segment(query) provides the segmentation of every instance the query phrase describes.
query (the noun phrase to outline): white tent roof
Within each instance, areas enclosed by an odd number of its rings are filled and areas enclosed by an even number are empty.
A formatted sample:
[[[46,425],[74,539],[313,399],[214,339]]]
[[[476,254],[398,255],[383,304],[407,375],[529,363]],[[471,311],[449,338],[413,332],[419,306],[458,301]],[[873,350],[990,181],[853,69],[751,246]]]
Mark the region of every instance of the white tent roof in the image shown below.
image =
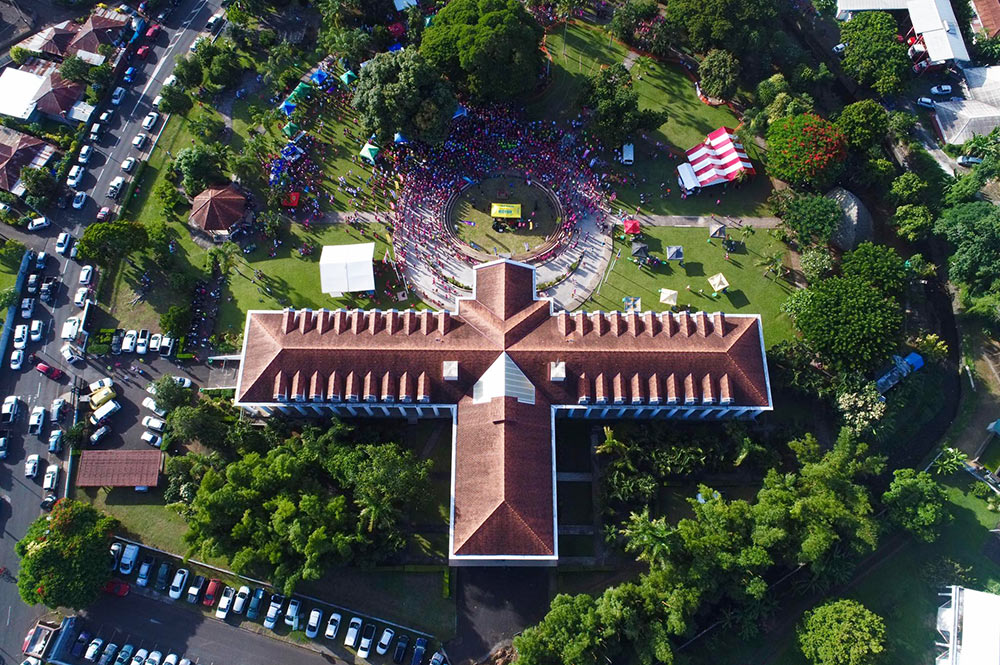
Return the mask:
[[[8,66],[0,75],[0,114],[26,120],[35,110],[35,101],[40,89],[45,81],[44,77]]]
[[[507,353],[500,354],[492,364],[474,385],[474,403],[483,403],[488,402],[497,397],[515,397],[520,403],[535,404],[535,389],[533,385]]]
[[[939,131],[946,143],[960,145],[964,143],[975,135],[988,135],[992,129],[1000,125],[1000,108],[975,100],[960,100],[936,103],[934,120]]]
[[[692,190],[702,187],[692,166],[689,162],[684,162],[677,167],[680,183],[686,190]]]
[[[949,602],[938,609],[937,629],[948,642],[947,650],[935,661],[941,665],[994,665],[1000,661],[1000,596],[961,587],[953,586],[948,589],[951,597]]]
[[[374,243],[361,243],[345,245],[324,246],[320,258],[321,291],[334,296],[346,292],[369,291],[376,289],[373,269]]]

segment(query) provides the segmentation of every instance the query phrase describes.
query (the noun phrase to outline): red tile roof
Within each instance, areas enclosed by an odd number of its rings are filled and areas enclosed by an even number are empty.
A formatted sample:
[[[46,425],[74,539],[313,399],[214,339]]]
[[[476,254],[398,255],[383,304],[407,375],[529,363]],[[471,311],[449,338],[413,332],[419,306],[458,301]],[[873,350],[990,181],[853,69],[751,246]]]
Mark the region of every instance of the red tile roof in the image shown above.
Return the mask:
[[[46,152],[50,158],[56,151],[55,147],[37,138],[7,127],[0,127],[0,189],[10,191],[19,179],[22,167],[31,165],[38,157],[43,157]]]
[[[194,198],[190,217],[191,221],[206,231],[226,231],[243,216],[246,206],[246,197],[231,184],[224,186],[207,188]]]
[[[113,44],[122,31],[129,23],[128,16],[109,10],[98,7],[81,26],[79,30],[66,47],[66,53],[73,54],[80,51],[96,53],[100,44]]]
[[[153,487],[158,484],[163,454],[157,450],[86,450],[81,453],[76,480],[76,487],[137,487],[142,486]]]
[[[65,117],[77,102],[84,97],[86,86],[63,78],[59,72],[59,64],[54,62],[37,58],[29,58],[19,69],[41,76],[44,80],[36,95],[35,101],[36,107],[40,112],[57,117]]]
[[[974,0],[975,9],[980,18],[983,28],[986,32],[988,37],[994,37],[1000,34],[1000,0]]]
[[[587,404],[627,405],[672,404],[770,407],[759,317],[696,313],[552,313],[550,300],[535,300],[533,268],[504,260],[476,268],[475,298],[460,301],[457,312],[335,311],[256,311],[248,314],[236,402],[245,405],[300,401],[421,402],[456,405],[453,543],[452,556],[554,556],[555,550],[550,405]],[[504,351],[534,388],[534,403],[525,403],[509,395],[476,403],[473,386]],[[564,363],[565,380],[553,380],[549,370],[553,362]],[[445,362],[458,362],[457,380],[445,380]]]

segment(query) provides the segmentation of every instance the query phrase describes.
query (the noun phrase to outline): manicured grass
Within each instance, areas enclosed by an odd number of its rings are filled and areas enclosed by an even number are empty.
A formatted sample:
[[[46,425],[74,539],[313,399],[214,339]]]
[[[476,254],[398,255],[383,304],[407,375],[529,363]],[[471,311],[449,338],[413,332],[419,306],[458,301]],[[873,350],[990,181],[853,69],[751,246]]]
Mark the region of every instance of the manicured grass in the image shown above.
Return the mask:
[[[557,483],[557,498],[559,523],[563,525],[589,525],[593,523],[592,483],[579,481],[562,481]]]
[[[728,261],[719,240],[707,242],[708,230],[704,228],[644,227],[642,240],[648,244],[650,255],[662,259],[667,245],[683,245],[685,258],[684,267],[675,262],[655,267],[639,266],[630,260],[630,242],[618,239],[620,228],[616,229],[614,251],[621,254],[600,290],[583,307],[589,310],[622,310],[624,297],[640,297],[642,310],[663,311],[670,307],[659,303],[659,288],[678,290],[678,306],[690,305],[693,310],[720,311],[727,313],[756,313],[762,315],[765,341],[768,346],[792,337],[792,325],[788,316],[780,312],[780,307],[794,288],[782,280],[763,276],[764,268],[755,264],[765,256],[784,250],[782,243],[761,229],[746,239],[746,247],[732,252]],[[720,272],[724,274],[730,285],[726,293],[714,298],[706,278]],[[741,239],[739,232],[733,232],[736,239]]]
[[[708,188],[699,195],[681,199],[675,169],[684,159],[684,152],[702,141],[708,133],[723,126],[736,128],[740,120],[726,106],[708,106],[698,98],[694,85],[680,65],[637,58],[631,69],[641,108],[666,111],[668,116],[665,124],[635,139],[635,164],[630,167],[617,164],[610,153],[603,155],[609,163],[606,170],[625,180],[616,190],[616,204],[634,210],[638,205],[645,213],[675,215],[702,215],[714,213],[737,216],[763,216],[771,214],[765,202],[772,189],[754,145],[745,145],[758,172],[757,176],[738,188],[733,186]],[[547,120],[568,120],[576,117],[587,79],[602,67],[624,62],[627,50],[616,42],[610,42],[606,33],[596,26],[577,21],[566,29],[558,28],[547,36],[547,49],[552,61],[552,81],[542,94],[528,105],[529,116]],[[640,203],[640,194],[645,194],[645,203]]]
[[[13,266],[8,266],[4,264],[0,263],[0,292],[14,287],[16,283],[17,272],[20,262]],[[5,320],[7,309],[0,309],[0,326]]]
[[[460,239],[486,252],[496,251],[516,255],[524,253],[542,243],[556,229],[556,214],[551,202],[540,188],[526,185],[523,180],[508,178],[490,178],[466,189],[456,204],[450,221]],[[490,204],[494,203],[521,204],[522,226],[512,232],[505,226],[503,232],[494,231]]]
[[[996,472],[1000,464],[1000,439],[994,437],[980,456],[979,461],[991,471]]]

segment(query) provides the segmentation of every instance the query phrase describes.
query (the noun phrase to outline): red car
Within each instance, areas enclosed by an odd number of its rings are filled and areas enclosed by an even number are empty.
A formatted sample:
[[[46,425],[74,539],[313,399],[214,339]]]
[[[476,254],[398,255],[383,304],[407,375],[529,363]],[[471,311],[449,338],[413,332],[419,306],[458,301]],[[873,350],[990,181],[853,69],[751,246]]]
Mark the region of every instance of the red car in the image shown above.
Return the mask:
[[[213,606],[215,602],[217,594],[222,586],[222,581],[216,578],[210,579],[205,592],[202,604],[209,607]]]
[[[110,207],[104,205],[98,212],[96,216],[97,220],[103,220],[107,219],[110,213]]]
[[[106,584],[103,589],[104,592],[115,596],[124,597],[130,592],[130,585],[122,580],[116,579],[111,579]]]
[[[139,47],[136,54],[139,58],[144,59],[148,56],[150,50],[149,46],[145,45]]]
[[[46,364],[40,362],[35,365],[35,369],[50,379],[57,380],[63,376],[63,371],[49,366]]]
[[[155,39],[161,31],[161,26],[158,24],[153,24],[147,31],[145,35],[147,39]]]

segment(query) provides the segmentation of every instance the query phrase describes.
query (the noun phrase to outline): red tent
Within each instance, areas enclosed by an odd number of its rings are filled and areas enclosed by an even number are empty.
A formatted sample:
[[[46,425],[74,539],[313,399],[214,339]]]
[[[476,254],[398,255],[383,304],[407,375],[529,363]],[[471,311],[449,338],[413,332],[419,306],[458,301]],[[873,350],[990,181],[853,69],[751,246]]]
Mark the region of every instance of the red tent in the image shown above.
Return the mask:
[[[290,192],[282,201],[282,205],[285,207],[295,207],[299,204],[300,198],[300,192]]]
[[[624,232],[627,234],[636,234],[640,233],[640,224],[638,220],[632,218],[624,221]]]
[[[401,22],[397,22],[388,26],[388,30],[392,36],[399,40],[402,37],[406,34],[406,25]]]

